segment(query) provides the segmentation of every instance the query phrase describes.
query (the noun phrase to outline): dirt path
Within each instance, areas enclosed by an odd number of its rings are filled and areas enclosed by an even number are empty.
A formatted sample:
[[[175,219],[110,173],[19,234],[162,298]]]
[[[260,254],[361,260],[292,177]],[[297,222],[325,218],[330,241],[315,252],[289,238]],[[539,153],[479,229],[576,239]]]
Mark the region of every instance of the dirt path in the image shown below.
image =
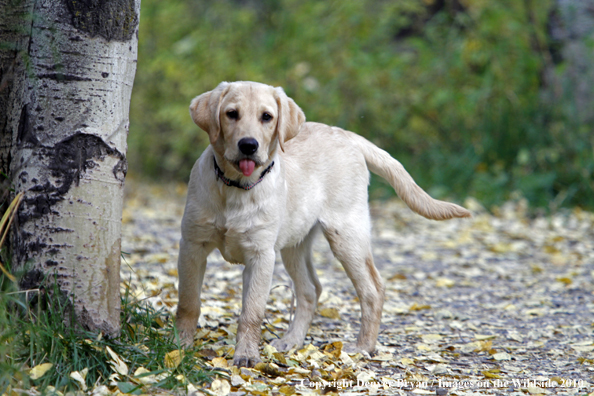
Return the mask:
[[[285,362],[277,354],[269,358],[281,370],[268,376],[256,371],[228,369],[229,376],[213,384],[211,391],[221,394],[319,394],[324,391],[354,394],[435,394],[439,395],[504,394],[553,394],[582,395],[594,391],[594,214],[578,210],[562,212],[552,217],[527,218],[523,202],[509,203],[490,215],[472,201],[465,203],[474,213],[473,219],[442,222],[428,221],[414,214],[398,201],[372,204],[375,262],[386,282],[387,290],[377,354],[371,358],[332,351],[329,343],[354,341],[359,327],[359,306],[352,286],[340,264],[333,258],[323,238],[316,243],[314,256],[324,291],[306,343],[313,344]],[[130,253],[122,269],[123,279],[129,280],[138,293],[157,306],[165,306],[174,311],[177,300],[176,260],[185,192],[182,187],[142,186],[129,182],[123,226],[123,251]],[[235,329],[240,308],[242,266],[228,265],[216,251],[209,258],[203,301],[201,340],[209,343],[206,352],[214,366],[224,367],[232,355]],[[267,312],[269,324],[263,332],[264,339],[270,340],[287,327],[291,303],[290,279],[278,262]],[[274,352],[264,347],[263,355]]]

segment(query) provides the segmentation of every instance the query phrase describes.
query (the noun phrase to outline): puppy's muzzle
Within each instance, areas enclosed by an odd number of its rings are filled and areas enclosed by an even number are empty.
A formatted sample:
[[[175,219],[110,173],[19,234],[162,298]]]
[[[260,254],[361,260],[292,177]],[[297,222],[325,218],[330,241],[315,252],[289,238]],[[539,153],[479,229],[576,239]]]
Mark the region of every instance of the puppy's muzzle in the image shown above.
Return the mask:
[[[238,147],[241,153],[247,156],[254,154],[257,150],[259,146],[259,144],[257,140],[253,138],[242,138],[238,143]]]

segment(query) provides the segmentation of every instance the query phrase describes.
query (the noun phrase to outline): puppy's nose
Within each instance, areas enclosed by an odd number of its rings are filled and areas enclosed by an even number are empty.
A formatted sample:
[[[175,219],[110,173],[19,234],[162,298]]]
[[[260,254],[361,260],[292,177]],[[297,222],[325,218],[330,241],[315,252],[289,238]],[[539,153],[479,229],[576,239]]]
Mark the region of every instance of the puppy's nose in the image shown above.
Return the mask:
[[[245,155],[250,155],[254,154],[257,150],[259,145],[257,140],[253,138],[242,138],[238,143],[239,150]]]

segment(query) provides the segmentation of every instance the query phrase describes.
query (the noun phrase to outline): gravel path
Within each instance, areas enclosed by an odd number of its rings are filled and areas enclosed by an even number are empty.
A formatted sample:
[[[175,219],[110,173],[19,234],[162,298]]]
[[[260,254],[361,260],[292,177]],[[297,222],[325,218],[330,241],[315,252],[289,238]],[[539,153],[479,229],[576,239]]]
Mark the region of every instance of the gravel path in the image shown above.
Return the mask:
[[[474,213],[473,219],[438,222],[426,220],[415,214],[398,201],[372,204],[374,258],[387,286],[386,297],[377,353],[371,357],[332,352],[336,341],[354,341],[359,327],[359,305],[351,283],[321,237],[316,243],[314,256],[324,291],[306,343],[313,345],[293,355],[277,356],[267,347],[261,351],[281,372],[264,374],[260,371],[226,368],[229,375],[214,382],[208,391],[217,394],[433,394],[441,395],[550,394],[584,395],[594,391],[594,214],[577,209],[561,212],[551,217],[528,217],[524,201],[511,202],[489,214],[471,199],[465,205]],[[155,186],[128,182],[123,229],[123,251],[128,253],[121,274],[141,298],[174,311],[177,301],[177,277],[176,264],[185,192],[184,186]],[[215,367],[225,367],[232,357],[234,337],[241,301],[241,266],[227,264],[217,251],[210,256],[204,288],[200,340],[208,343],[205,355]],[[291,307],[290,279],[278,262],[262,337],[269,341],[287,328]]]

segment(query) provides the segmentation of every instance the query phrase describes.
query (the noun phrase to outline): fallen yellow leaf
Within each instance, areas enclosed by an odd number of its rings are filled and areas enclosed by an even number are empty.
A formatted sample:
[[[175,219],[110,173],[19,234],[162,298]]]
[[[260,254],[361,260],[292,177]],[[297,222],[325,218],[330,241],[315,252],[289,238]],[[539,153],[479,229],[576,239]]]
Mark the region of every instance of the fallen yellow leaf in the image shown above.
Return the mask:
[[[556,376],[550,378],[551,382],[556,382],[558,386],[564,384],[564,380],[560,377]]]
[[[394,357],[392,353],[388,352],[378,352],[380,353],[376,353],[376,355],[371,358],[371,360],[376,361],[384,362],[388,362],[393,361]]]
[[[267,384],[261,381],[253,381],[252,383],[246,384],[242,387],[242,390],[247,391],[249,395],[267,396],[271,394],[269,391],[269,388]]]
[[[544,248],[545,253],[550,254],[555,254],[560,253],[560,250],[555,247],[556,246],[549,245],[545,245]]]
[[[338,310],[335,308],[325,308],[321,310],[320,311],[320,315],[327,318],[339,320],[340,318],[340,316]]]
[[[428,344],[435,343],[439,342],[443,338],[441,335],[437,334],[425,334],[423,335],[422,336],[423,342]]]
[[[281,363],[285,365],[287,364],[287,360],[283,353],[278,352],[274,352],[276,353],[273,353],[273,357],[276,361]]]
[[[31,379],[36,380],[40,378],[44,375],[53,367],[53,363],[43,363],[32,368],[29,373]]]
[[[158,317],[153,320],[162,328],[166,326],[166,324],[161,317]],[[158,291],[158,293],[156,295],[160,294],[160,291]]]
[[[340,360],[341,360],[343,364],[351,366],[354,362],[351,358],[346,352],[342,351],[340,356]]]
[[[271,358],[273,358],[274,354],[279,352],[278,351],[274,346],[268,344],[263,347],[263,353],[266,357]]]
[[[324,352],[332,357],[337,358],[339,358],[341,354],[343,346],[343,343],[340,341],[335,341],[334,343],[328,344],[324,347]]]
[[[489,251],[490,250],[495,253],[505,253],[512,252],[516,250],[512,244],[506,243],[497,243],[489,247]]]
[[[111,357],[110,365],[111,365],[114,370],[115,371],[119,374],[124,375],[128,375],[128,368],[125,362],[108,346],[106,346],[106,350]]]
[[[567,256],[560,253],[556,254],[551,255],[551,263],[557,266],[562,266],[566,264],[571,260],[570,256]]]
[[[476,336],[475,334],[475,339],[479,341],[483,341],[493,339],[497,337],[497,335],[483,335],[477,334]]]
[[[412,390],[412,393],[415,394],[427,395],[431,395],[435,394],[435,391],[433,391],[425,389],[415,388],[417,389]]]
[[[503,378],[492,370],[487,370],[489,371],[482,371],[482,373],[486,378],[495,379],[499,379]]]
[[[166,354],[165,357],[164,361],[165,367],[170,368],[174,368],[178,367],[181,362],[183,358],[183,352],[180,350],[175,350]]]
[[[151,372],[150,371],[143,367],[138,367],[135,371],[134,373],[134,377],[138,377],[137,378],[140,383],[147,384],[151,384],[157,382],[156,376],[154,375],[145,375]]]
[[[309,375],[311,372],[311,371],[297,366],[295,367],[293,367],[289,368],[288,373],[291,374]]]
[[[199,339],[206,339],[208,335],[209,337],[210,330],[209,330],[205,328],[200,328],[196,334],[196,338]]]
[[[375,374],[373,371],[367,370],[362,370],[356,377],[358,382],[368,382],[373,380],[374,378],[375,380]]]
[[[415,345],[416,348],[421,351],[432,351],[436,349],[436,346],[427,344],[420,343]]]
[[[410,306],[409,311],[415,311],[426,310],[431,308],[431,306],[426,304],[420,305],[413,303],[411,307]]]
[[[86,376],[88,372],[88,368],[86,368],[80,371],[70,372],[70,377],[79,383],[80,387],[83,391],[87,390],[86,380]]]
[[[212,382],[211,387],[210,389],[211,393],[217,396],[225,396],[229,394],[231,390],[231,387],[229,383],[225,380],[224,380],[217,379]]]
[[[490,341],[480,341],[479,340],[478,345],[474,350],[474,352],[479,352],[488,351],[492,349],[492,341],[488,340]]]
[[[531,264],[531,269],[533,273],[539,273],[543,272],[543,268],[540,265],[536,264]]]
[[[313,356],[314,359],[318,360],[324,357],[324,356],[319,350],[317,347],[311,344],[308,344],[303,348],[295,353],[294,356],[297,360],[302,362],[306,360],[310,357]]]
[[[571,345],[571,348],[577,351],[578,352],[589,353],[594,351],[594,346],[587,346]]]
[[[493,355],[492,356],[495,360],[499,361],[506,360],[511,360],[511,355],[505,352],[500,352]]]
[[[218,368],[226,368],[228,367],[228,363],[226,359],[223,357],[217,357],[212,359],[212,363],[213,367]]]
[[[450,288],[454,286],[455,284],[455,283],[452,279],[441,277],[436,280],[436,286],[439,287],[446,287]]]
[[[547,394],[550,392],[542,388],[536,387],[528,387],[525,389],[529,392],[528,393],[535,395]]]
[[[296,393],[296,391],[294,387],[289,385],[284,385],[279,388],[279,392],[284,395],[290,396]]]
[[[425,252],[421,254],[421,258],[425,261],[431,261],[436,260],[440,257],[434,252]]]
[[[272,363],[261,363],[263,362],[256,364],[254,368],[259,371],[269,376],[273,377],[277,377],[283,375],[283,373],[276,364]]]
[[[405,280],[407,279],[406,275],[399,273],[397,273],[395,274],[389,278],[388,277],[388,281],[399,280]]]

